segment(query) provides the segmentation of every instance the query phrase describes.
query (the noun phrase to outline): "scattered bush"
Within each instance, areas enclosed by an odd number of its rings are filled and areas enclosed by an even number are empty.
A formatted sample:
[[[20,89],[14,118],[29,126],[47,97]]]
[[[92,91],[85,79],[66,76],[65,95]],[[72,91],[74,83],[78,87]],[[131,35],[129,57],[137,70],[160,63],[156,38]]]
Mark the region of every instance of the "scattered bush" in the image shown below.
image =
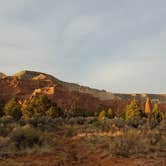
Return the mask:
[[[161,132],[166,132],[166,119],[163,119],[157,127],[156,125],[156,129],[157,129]]]
[[[101,121],[102,121],[106,118],[113,119],[115,117],[115,113],[113,112],[111,108],[110,108],[106,110],[104,110],[98,113],[98,120]]]
[[[124,114],[124,118],[120,117],[116,117],[111,108],[107,109],[107,108],[101,109],[104,110],[99,112],[98,116],[94,116],[94,113],[83,109],[77,108],[64,112],[53,103],[45,96],[41,96],[38,98],[33,98],[24,109],[20,109],[17,99],[10,100],[5,106],[3,110],[6,116],[0,117],[0,156],[15,154],[28,154],[28,152],[38,153],[43,151],[48,152],[50,147],[61,149],[65,140],[78,134],[78,138],[83,132],[82,136],[88,134],[87,140],[93,140],[96,144],[103,141],[107,136],[107,147],[109,142],[112,155],[129,156],[140,154],[153,153],[155,152],[164,153],[166,148],[166,137],[165,133],[166,129],[166,121],[163,115],[155,104],[151,115],[151,126],[147,122],[147,118],[136,101],[134,99],[126,108]],[[23,112],[24,115],[28,115],[28,119],[20,118]],[[101,141],[95,142],[95,138]],[[47,148],[42,150],[42,146]],[[61,142],[61,146],[57,145]],[[0,109],[0,116],[2,115]],[[94,146],[89,144],[87,145]]]
[[[42,116],[44,117],[38,117],[30,118],[28,121],[29,124],[34,128],[36,128],[42,131],[50,131],[56,128],[56,124],[57,124],[55,120],[50,117]]]
[[[137,143],[136,139],[137,140],[139,136],[139,133],[135,131],[128,131],[130,132],[125,132],[123,135],[117,136],[111,141],[110,146],[111,154],[114,155],[122,156],[127,157],[132,154],[137,153]]]
[[[6,127],[1,125],[0,128],[0,136],[4,137],[8,136],[11,130],[9,127]]]
[[[75,108],[70,110],[69,109],[66,113],[66,116],[69,117],[85,117],[94,116],[94,112],[92,112],[92,111],[80,108]]]
[[[11,140],[18,149],[30,147],[33,147],[35,145],[41,145],[42,143],[42,138],[40,132],[32,128],[19,128],[17,129],[11,133],[10,140],[11,138]]]
[[[69,126],[66,131],[65,134],[66,137],[72,137],[77,134],[76,133],[75,127],[74,129],[72,126],[71,126]]]
[[[73,117],[71,118],[70,118],[66,121],[68,121],[68,124],[73,125],[77,125],[75,124],[79,125],[82,125],[86,123],[86,118],[84,117]]]
[[[126,123],[125,124],[125,120],[123,118],[119,117],[115,117],[113,120],[112,118],[111,125],[114,125],[119,128],[124,128]]]
[[[136,128],[139,127],[139,126],[144,124],[147,123],[147,119],[143,117],[142,119],[140,116],[135,116],[137,117],[132,118],[127,121],[127,125],[131,126]]]

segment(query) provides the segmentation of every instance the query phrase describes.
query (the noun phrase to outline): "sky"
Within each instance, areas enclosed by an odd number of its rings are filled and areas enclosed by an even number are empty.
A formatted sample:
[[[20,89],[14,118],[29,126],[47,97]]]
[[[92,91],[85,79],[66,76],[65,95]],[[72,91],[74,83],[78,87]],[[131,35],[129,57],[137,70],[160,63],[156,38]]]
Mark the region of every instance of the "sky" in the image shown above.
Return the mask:
[[[128,93],[166,93],[166,4],[166,0],[0,0],[0,71],[10,75],[22,70],[33,70],[51,74],[64,81],[77,83],[95,88],[102,89],[113,92]]]

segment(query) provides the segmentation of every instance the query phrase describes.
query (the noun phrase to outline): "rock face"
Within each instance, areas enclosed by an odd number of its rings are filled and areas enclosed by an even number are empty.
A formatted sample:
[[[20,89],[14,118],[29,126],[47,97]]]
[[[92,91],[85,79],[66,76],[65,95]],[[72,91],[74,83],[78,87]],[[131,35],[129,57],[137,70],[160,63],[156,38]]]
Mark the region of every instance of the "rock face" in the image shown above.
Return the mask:
[[[60,81],[53,77],[52,76],[37,72],[27,71],[23,71],[18,73],[13,76],[8,76],[0,78],[0,96],[3,100],[7,101],[13,97],[17,97],[20,99],[28,99],[38,95],[45,94],[49,96],[50,98],[56,102],[58,106],[63,107],[61,108],[69,109],[72,107],[76,107],[88,110],[92,110],[93,111],[97,110],[98,105],[100,105],[100,100],[97,98],[92,96],[92,95],[84,93],[81,93],[77,91],[73,91],[69,89],[65,86]]]
[[[151,98],[147,98],[145,105],[145,113],[148,115],[150,115],[152,111],[152,105],[150,99]]]
[[[92,89],[88,87],[78,85],[78,84],[69,83],[61,81],[54,77],[50,75],[38,72],[30,71],[22,71],[17,73],[13,76],[5,76],[4,74],[0,74],[0,98],[7,101],[13,97],[17,97],[21,99],[28,99],[39,95],[44,94],[48,95],[51,99],[55,101],[59,107],[61,107],[65,109],[69,109],[75,107],[84,109],[92,111],[96,111],[101,104],[105,107],[112,107],[113,111],[120,112],[124,110],[126,105],[133,97],[139,100],[145,101],[145,95],[140,95],[136,94],[132,95],[120,94],[115,94],[102,90]],[[150,98],[160,100],[162,101],[161,109],[166,109],[166,95],[151,95]]]

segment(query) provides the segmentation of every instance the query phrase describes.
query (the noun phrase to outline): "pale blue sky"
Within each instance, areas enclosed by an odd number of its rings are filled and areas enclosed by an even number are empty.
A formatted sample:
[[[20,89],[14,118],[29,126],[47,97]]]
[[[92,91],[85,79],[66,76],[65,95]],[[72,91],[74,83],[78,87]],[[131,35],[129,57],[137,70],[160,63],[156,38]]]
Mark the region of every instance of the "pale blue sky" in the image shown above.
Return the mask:
[[[114,92],[118,92],[133,93],[133,92],[166,93],[166,4],[166,0],[0,0],[0,71],[8,74],[12,74],[21,70],[35,70],[51,74],[64,81],[73,82],[89,86]]]

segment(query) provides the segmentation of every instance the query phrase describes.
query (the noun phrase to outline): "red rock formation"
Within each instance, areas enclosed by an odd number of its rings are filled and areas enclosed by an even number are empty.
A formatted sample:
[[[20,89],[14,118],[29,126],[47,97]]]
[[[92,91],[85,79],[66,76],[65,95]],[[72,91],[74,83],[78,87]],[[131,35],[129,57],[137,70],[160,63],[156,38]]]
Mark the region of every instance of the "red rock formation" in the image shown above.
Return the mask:
[[[96,98],[91,95],[83,93],[80,93],[76,91],[71,91],[59,84],[54,81],[42,76],[41,80],[41,75],[33,78],[28,79],[27,77],[19,77],[17,76],[1,78],[0,81],[0,98],[5,99],[3,100],[7,101],[13,97],[17,97],[21,100],[22,99],[28,99],[34,96],[45,94],[47,95],[53,100],[57,103],[57,105],[63,108],[68,109],[73,105],[76,107],[94,111],[97,110],[98,105],[100,104],[100,99]]]
[[[149,116],[151,114],[152,110],[152,104],[150,98],[147,98],[145,105],[145,113]]]
[[[19,97],[20,101],[31,98],[33,96],[44,94],[48,95],[49,97],[57,103],[57,105],[65,109],[70,109],[71,107],[75,107],[84,109],[92,111],[96,111],[98,109],[99,105],[103,105],[105,107],[111,107],[113,111],[120,113],[122,112],[133,97],[137,97],[141,102],[143,106],[144,97],[142,99],[141,95],[131,96],[133,95],[114,94],[104,91],[93,89],[75,84],[69,83],[64,82],[57,79],[52,76],[37,72],[23,71],[13,76],[6,76],[0,78],[0,96],[3,100],[7,101],[13,97]],[[166,102],[158,105],[161,110],[166,110]],[[164,101],[165,101],[166,96],[157,95]],[[157,97],[154,95],[150,97]]]

